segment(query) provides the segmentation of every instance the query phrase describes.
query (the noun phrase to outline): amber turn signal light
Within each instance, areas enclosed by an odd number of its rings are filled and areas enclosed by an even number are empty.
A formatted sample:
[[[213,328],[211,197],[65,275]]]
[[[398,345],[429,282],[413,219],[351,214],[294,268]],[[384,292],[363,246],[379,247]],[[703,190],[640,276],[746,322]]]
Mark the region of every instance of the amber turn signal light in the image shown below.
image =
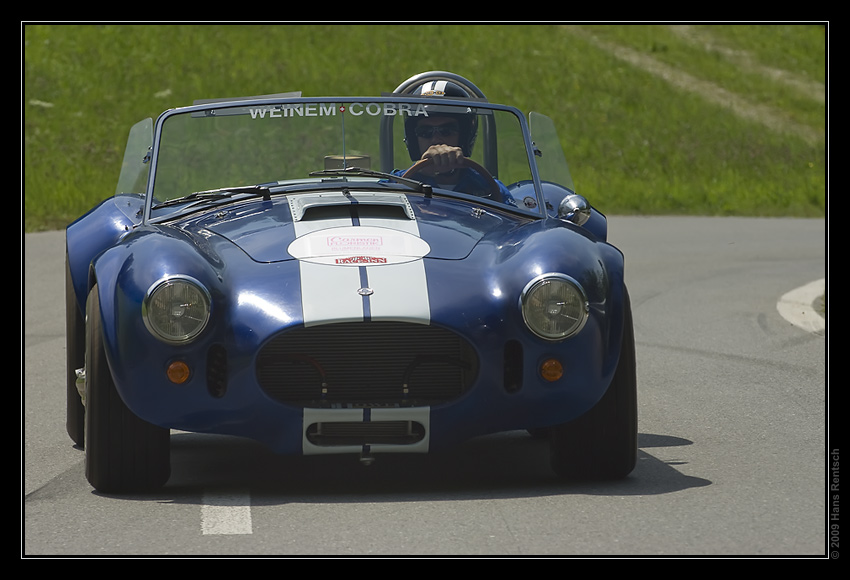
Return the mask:
[[[174,361],[167,366],[166,373],[168,379],[175,384],[182,384],[188,380],[190,375],[190,370],[187,364],[182,361]]]
[[[563,367],[559,360],[553,359],[547,359],[540,365],[540,373],[543,379],[549,382],[555,382],[563,376]]]

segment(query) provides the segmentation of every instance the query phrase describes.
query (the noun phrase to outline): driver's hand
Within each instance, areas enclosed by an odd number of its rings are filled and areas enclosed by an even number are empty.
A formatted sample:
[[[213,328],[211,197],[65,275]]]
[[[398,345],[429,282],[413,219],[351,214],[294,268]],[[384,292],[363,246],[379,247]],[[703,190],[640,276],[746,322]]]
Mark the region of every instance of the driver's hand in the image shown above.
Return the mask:
[[[434,173],[445,173],[462,167],[464,156],[461,148],[442,144],[437,144],[429,147],[422,155],[422,159],[433,159],[433,163],[432,168]]]

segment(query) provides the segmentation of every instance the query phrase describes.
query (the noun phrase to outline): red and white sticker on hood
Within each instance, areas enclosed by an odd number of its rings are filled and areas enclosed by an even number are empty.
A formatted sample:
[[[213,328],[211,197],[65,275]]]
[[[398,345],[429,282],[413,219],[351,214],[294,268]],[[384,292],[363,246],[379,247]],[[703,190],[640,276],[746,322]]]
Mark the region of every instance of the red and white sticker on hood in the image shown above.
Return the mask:
[[[288,248],[288,252],[297,259],[314,263],[339,266],[387,265],[404,263],[423,258],[430,250],[429,244],[416,235],[406,231],[391,228],[360,225],[362,226],[344,226],[315,230],[295,239]]]

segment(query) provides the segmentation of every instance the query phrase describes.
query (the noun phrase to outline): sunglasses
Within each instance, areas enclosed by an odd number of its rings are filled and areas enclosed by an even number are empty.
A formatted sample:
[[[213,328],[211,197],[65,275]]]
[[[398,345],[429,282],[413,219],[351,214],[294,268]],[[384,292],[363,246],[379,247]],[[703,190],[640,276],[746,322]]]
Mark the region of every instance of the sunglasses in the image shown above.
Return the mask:
[[[428,139],[432,138],[435,134],[439,136],[449,136],[456,135],[459,131],[458,123],[452,122],[439,125],[421,125],[416,127],[415,132],[417,137]]]

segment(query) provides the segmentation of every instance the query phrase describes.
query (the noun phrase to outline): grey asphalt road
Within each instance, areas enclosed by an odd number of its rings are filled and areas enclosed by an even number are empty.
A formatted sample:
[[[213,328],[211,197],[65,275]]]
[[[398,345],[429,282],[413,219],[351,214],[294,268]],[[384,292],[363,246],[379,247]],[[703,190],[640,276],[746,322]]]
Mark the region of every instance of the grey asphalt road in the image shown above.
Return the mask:
[[[347,458],[279,458],[249,441],[176,432],[173,437],[173,477],[157,494],[115,497],[95,494],[84,479],[83,452],[73,447],[64,431],[64,243],[61,231],[24,236],[22,460],[22,553],[27,556],[82,555],[335,555],[358,556],[413,555],[523,556],[534,555],[827,555],[827,413],[826,332],[798,328],[779,313],[777,302],[788,292],[827,276],[825,220],[614,216],[610,220],[610,239],[626,254],[627,278],[634,308],[639,382],[639,462],[629,479],[614,483],[566,484],[554,480],[548,470],[545,442],[518,432],[479,438],[446,455],[380,460],[368,469]]]

